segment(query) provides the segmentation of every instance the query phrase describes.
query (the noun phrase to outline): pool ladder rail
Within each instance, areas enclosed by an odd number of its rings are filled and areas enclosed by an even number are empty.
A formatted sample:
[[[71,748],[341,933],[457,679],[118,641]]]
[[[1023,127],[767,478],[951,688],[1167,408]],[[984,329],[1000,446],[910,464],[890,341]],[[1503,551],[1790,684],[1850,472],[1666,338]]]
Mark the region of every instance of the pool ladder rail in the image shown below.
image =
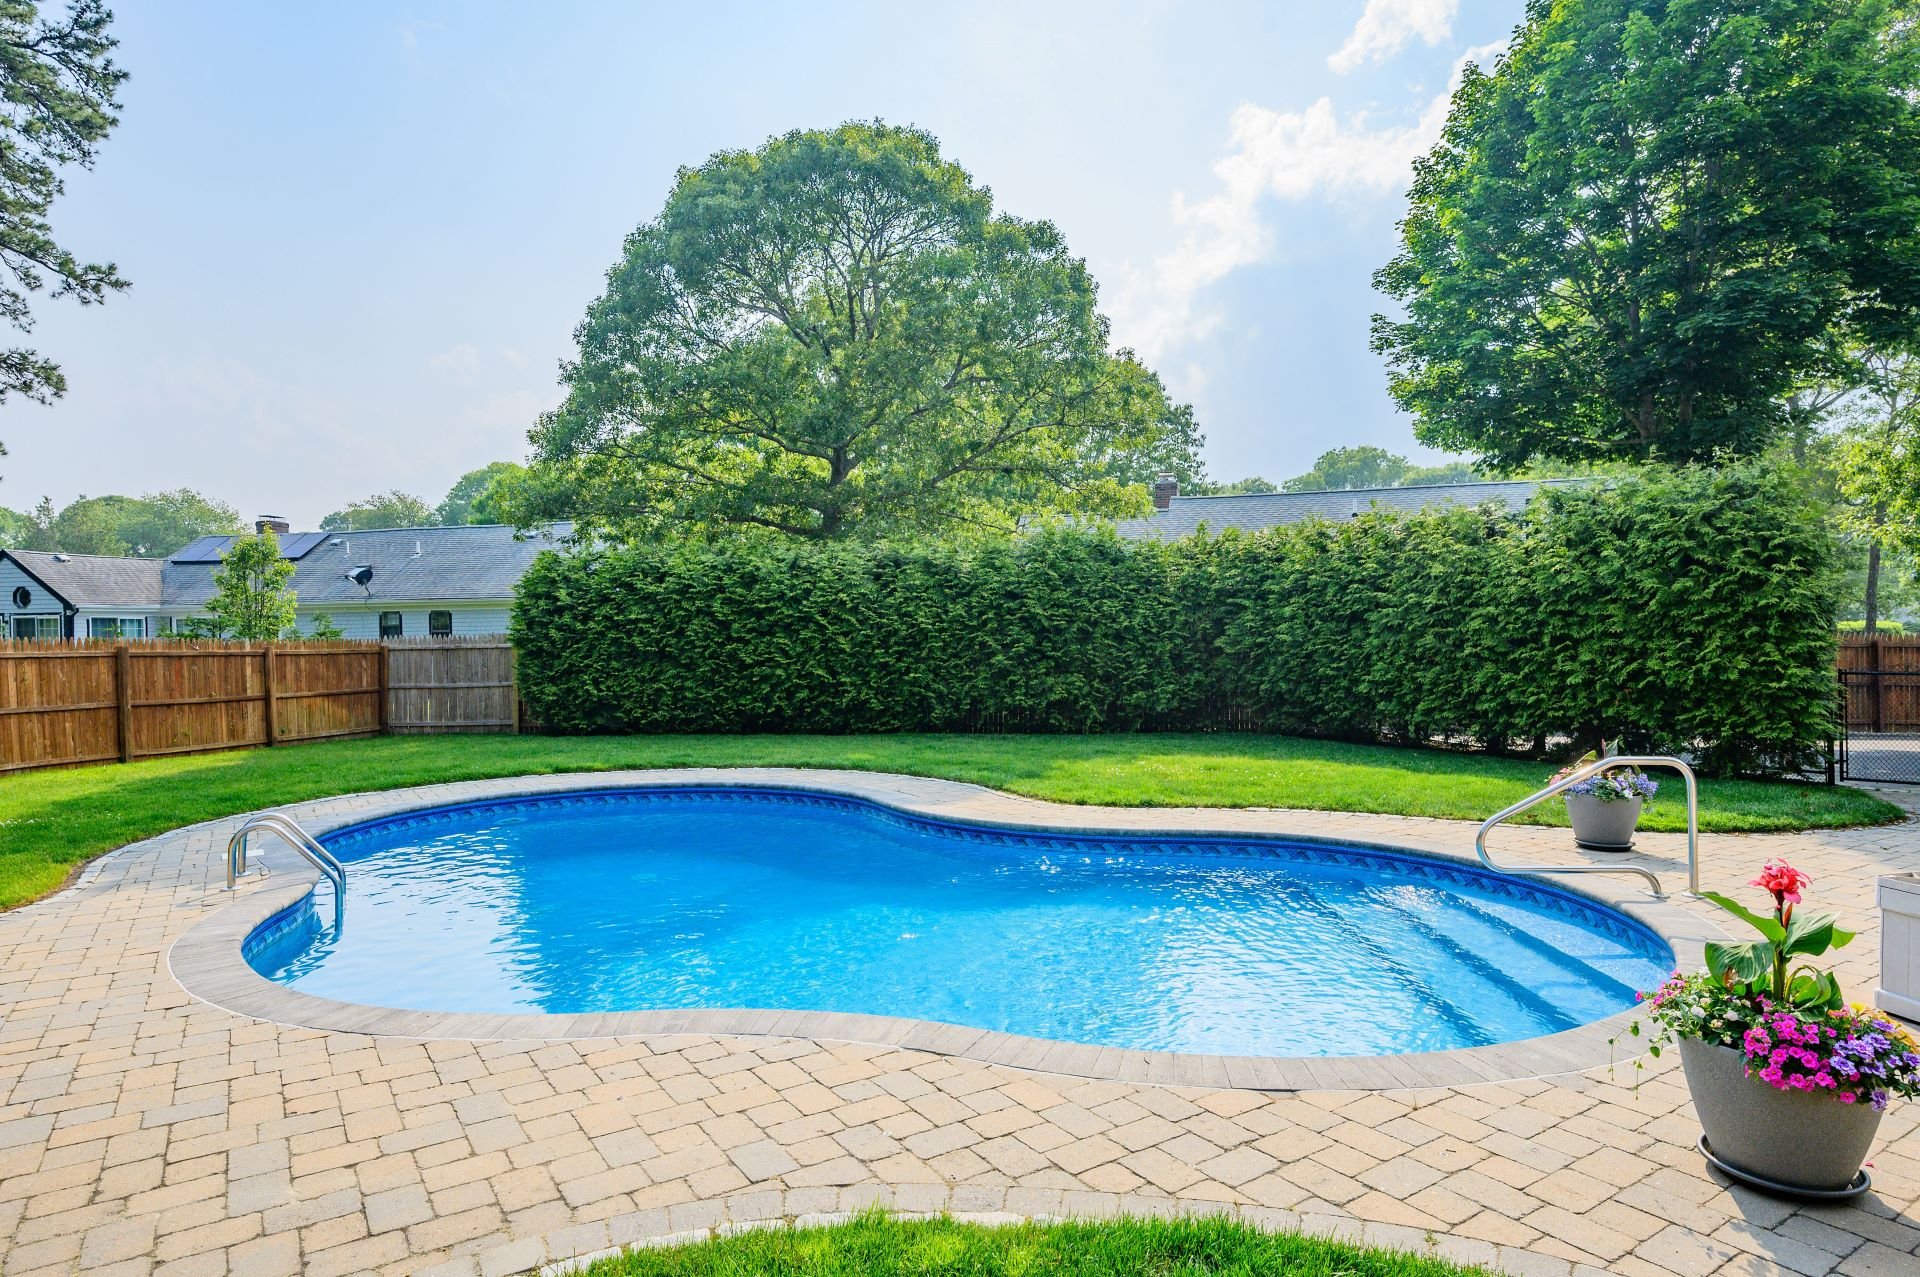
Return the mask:
[[[337,903],[344,900],[346,873],[342,863],[310,835],[291,817],[280,811],[268,811],[249,816],[231,837],[227,849],[226,888],[232,891],[238,879],[247,872],[248,837],[256,832],[273,832],[306,859],[333,884]]]
[[[1662,767],[1680,772],[1686,787],[1688,895],[1699,896],[1697,781],[1691,766],[1674,756],[1646,756],[1618,755],[1602,758],[1578,768],[1536,792],[1498,812],[1480,825],[1474,845],[1481,864],[1497,872],[1512,874],[1564,874],[1601,873],[1637,875],[1647,881],[1655,898],[1663,899],[1667,896],[1658,877],[1647,869],[1629,865],[1579,865],[1575,866],[1505,865],[1493,861],[1485,843],[1492,828],[1595,774],[1622,767]]]

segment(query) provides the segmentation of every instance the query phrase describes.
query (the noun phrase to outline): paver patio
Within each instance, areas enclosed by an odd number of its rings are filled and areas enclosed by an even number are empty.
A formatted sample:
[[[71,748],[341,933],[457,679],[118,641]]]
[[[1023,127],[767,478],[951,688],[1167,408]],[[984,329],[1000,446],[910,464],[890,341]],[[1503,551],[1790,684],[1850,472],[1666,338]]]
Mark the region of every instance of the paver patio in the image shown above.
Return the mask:
[[[1442,1254],[1516,1273],[1920,1274],[1920,1141],[1913,1104],[1890,1110],[1872,1159],[1875,1191],[1855,1206],[1793,1206],[1725,1185],[1705,1170],[1677,1061],[1608,1068],[1515,1081],[1423,1089],[1267,1092],[1095,1081],[889,1047],[787,1038],[689,1035],[555,1041],[420,1040],[315,1030],[242,1017],[190,997],[167,966],[173,941],[232,898],[220,889],[221,853],[238,817],[148,840],[98,862],[64,893],[0,917],[0,1274],[38,1274],[515,1273],[629,1242],[750,1222],[834,1214],[873,1205],[986,1216],[1230,1210],[1269,1226],[1296,1226]],[[1874,876],[1920,866],[1920,824],[1702,840],[1706,885],[1735,888],[1773,855],[1813,873],[1818,895],[1863,930],[1839,966],[1850,992],[1865,998],[1877,965]],[[1472,843],[1470,824],[1326,813],[1071,809],[974,790],[980,816],[1132,829],[1239,829],[1353,838],[1457,853]],[[322,825],[358,814],[499,792],[501,781],[307,803],[293,810]],[[1572,862],[1565,830],[1512,829],[1497,835],[1503,853]],[[1680,836],[1643,835],[1647,864],[1683,882]],[[282,876],[298,862],[269,854]]]

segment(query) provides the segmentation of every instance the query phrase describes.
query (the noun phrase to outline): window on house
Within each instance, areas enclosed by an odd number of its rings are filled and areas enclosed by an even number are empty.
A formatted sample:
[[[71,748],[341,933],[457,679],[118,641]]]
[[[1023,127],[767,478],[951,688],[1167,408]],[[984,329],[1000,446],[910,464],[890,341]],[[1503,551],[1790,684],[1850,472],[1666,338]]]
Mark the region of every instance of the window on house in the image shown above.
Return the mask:
[[[139,617],[93,617],[88,619],[88,637],[99,639],[124,638],[144,638],[146,634],[144,619]]]
[[[379,614],[379,634],[380,638],[397,637],[403,636],[403,613],[396,611],[386,611]]]
[[[168,616],[161,616],[153,619],[153,636],[172,636],[175,631],[175,618]]]
[[[434,636],[452,636],[452,614],[450,610],[431,610],[428,615],[429,635]]]
[[[11,624],[11,637],[18,639],[56,639],[62,636],[59,617],[52,615],[29,615],[27,616],[13,616]]]

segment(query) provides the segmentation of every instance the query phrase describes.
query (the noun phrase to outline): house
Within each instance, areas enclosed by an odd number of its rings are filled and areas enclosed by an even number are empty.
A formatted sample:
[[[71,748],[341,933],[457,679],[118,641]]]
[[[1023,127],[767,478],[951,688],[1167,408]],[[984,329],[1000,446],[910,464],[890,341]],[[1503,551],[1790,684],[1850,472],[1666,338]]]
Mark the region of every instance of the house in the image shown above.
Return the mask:
[[[1177,479],[1165,472],[1152,487],[1154,510],[1148,517],[1116,522],[1116,532],[1128,539],[1180,539],[1204,527],[1214,534],[1230,528],[1248,532],[1317,518],[1342,521],[1372,510],[1413,512],[1441,505],[1477,505],[1493,502],[1519,511],[1541,487],[1579,484],[1586,480],[1496,481],[1458,484],[1213,496],[1180,496]]]
[[[562,524],[528,534],[500,524],[336,532],[291,532],[285,521],[262,515],[255,528],[277,532],[282,557],[295,565],[290,587],[296,596],[298,629],[311,633],[316,615],[324,614],[350,638],[503,633],[516,585],[536,555],[568,535],[572,525]],[[198,539],[161,561],[16,550],[0,551],[0,633],[13,638],[77,638],[156,637],[175,633],[183,621],[203,616],[216,591],[213,578],[235,537],[213,536]]]

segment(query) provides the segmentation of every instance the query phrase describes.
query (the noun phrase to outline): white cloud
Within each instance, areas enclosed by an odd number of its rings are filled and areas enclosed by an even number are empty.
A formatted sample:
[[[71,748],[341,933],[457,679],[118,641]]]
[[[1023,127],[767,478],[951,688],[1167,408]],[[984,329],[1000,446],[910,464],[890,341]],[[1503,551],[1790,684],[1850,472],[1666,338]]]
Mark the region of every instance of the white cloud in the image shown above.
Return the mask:
[[[1413,162],[1437,141],[1452,97],[1468,63],[1483,63],[1504,49],[1504,41],[1469,49],[1457,62],[1445,90],[1426,104],[1417,120],[1409,124],[1378,124],[1365,110],[1341,117],[1331,99],[1323,97],[1301,111],[1280,111],[1250,103],[1237,107],[1229,123],[1230,152],[1214,166],[1219,191],[1194,203],[1178,192],[1173,198],[1173,219],[1185,232],[1174,251],[1156,259],[1150,271],[1123,274],[1113,308],[1116,336],[1150,359],[1172,347],[1207,335],[1219,318],[1199,311],[1198,295],[1237,269],[1266,260],[1274,251],[1274,235],[1262,214],[1265,201],[1376,197],[1401,192],[1410,179]]]
[[[1344,75],[1368,61],[1381,61],[1395,54],[1417,35],[1428,46],[1438,45],[1451,34],[1451,23],[1457,12],[1459,0],[1368,0],[1366,7],[1344,44],[1327,59],[1329,68]]]
[[[469,343],[458,343],[444,351],[433,354],[429,359],[430,365],[436,369],[445,371],[462,381],[471,380],[481,369],[481,355],[478,347]]]

